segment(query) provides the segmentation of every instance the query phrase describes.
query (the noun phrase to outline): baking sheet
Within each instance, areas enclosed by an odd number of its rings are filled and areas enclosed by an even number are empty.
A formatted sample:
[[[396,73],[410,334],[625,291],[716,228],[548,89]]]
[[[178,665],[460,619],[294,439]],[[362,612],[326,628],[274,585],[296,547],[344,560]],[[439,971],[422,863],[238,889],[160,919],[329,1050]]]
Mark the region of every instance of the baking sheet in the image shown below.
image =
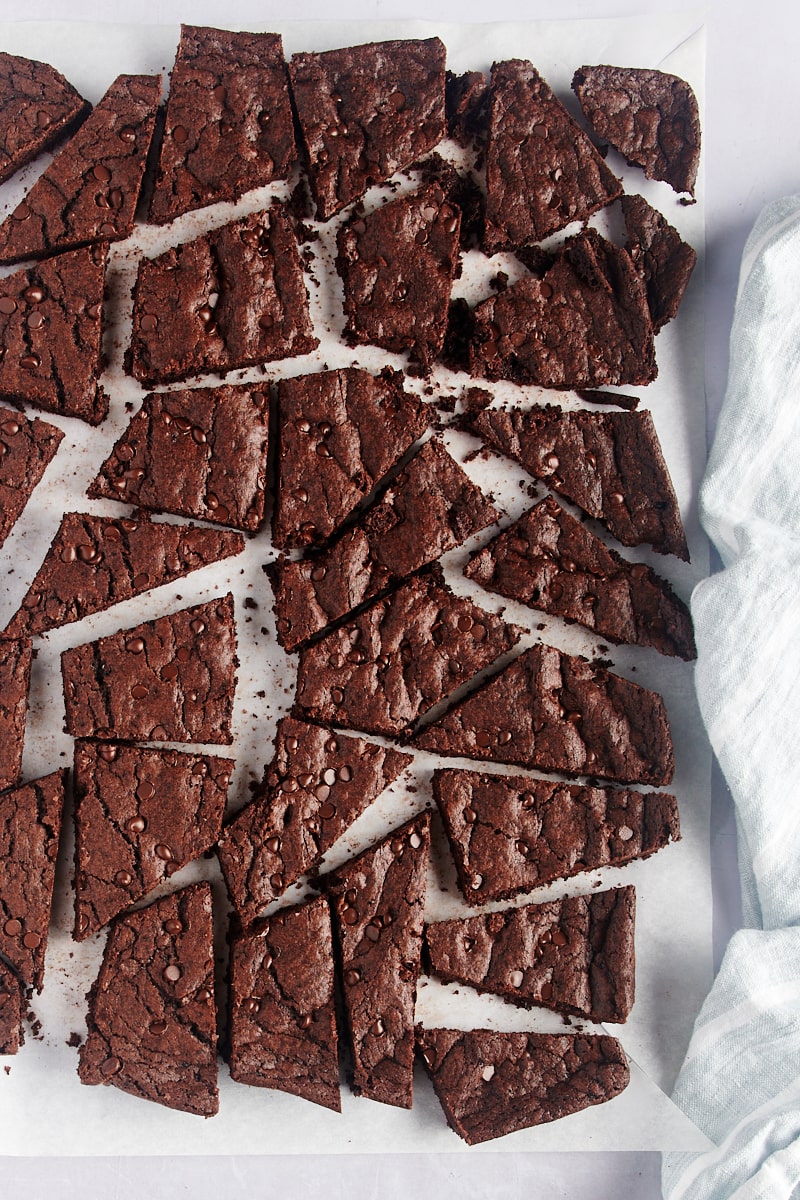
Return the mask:
[[[66,1044],[72,1032],[85,1034],[85,994],[96,975],[105,937],[78,945],[71,941],[70,829],[65,830],[44,991],[32,1004],[41,1029],[0,1075],[0,1152],[21,1154],[296,1153],[468,1150],[448,1129],[428,1082],[419,1076],[413,1112],[402,1112],[343,1094],[343,1115],[337,1116],[285,1094],[235,1085],[221,1067],[220,1115],[208,1121],[163,1109],[109,1088],[85,1088],[77,1082],[77,1052]],[[710,756],[695,702],[690,667],[647,650],[612,648],[613,669],[664,694],[674,734],[683,840],[644,863],[592,874],[531,893],[535,901],[625,881],[637,884],[637,1002],[625,1027],[610,1027],[632,1059],[632,1086],[612,1103],[486,1145],[485,1150],[568,1149],[700,1149],[707,1141],[667,1099],[711,975],[711,912],[708,846]],[[272,557],[268,528],[250,541],[244,555],[37,640],[23,775],[28,780],[71,761],[72,741],[63,734],[59,655],[63,649],[231,589],[236,598],[240,651],[231,809],[241,806],[270,756],[276,721],[291,707],[295,663],[276,646],[270,590],[260,567]],[[461,26],[415,23],[271,23],[265,27],[282,33],[287,54],[391,36],[442,36],[451,69],[488,68],[495,57],[529,56],[574,111],[569,80],[583,62],[612,62],[671,69],[691,82],[703,107],[704,38],[695,18],[684,15],[656,19]],[[124,515],[125,506],[86,500],[84,491],[144,394],[120,369],[129,326],[130,288],[138,259],[288,194],[285,184],[180,219],[165,230],[143,229],[112,250],[109,307],[115,317],[104,384],[111,396],[111,414],[98,431],[54,416],[67,437],[4,552],[10,568],[0,610],[0,626],[15,612],[66,509]],[[659,380],[638,392],[655,420],[682,510],[692,557],[691,566],[644,551],[625,552],[666,576],[685,599],[707,571],[707,549],[695,515],[697,489],[705,458],[702,314],[703,172],[698,181],[699,204],[684,208],[667,185],[648,181],[611,152],[608,165],[665,214],[700,254],[700,262],[678,317],[657,338]],[[178,27],[21,23],[0,26],[3,48],[51,61],[95,102],[118,72],[169,71],[178,39]],[[318,257],[309,286],[320,350],[267,368],[268,379],[354,362],[373,370],[404,360],[374,348],[347,349],[336,337],[343,324],[337,286],[327,278],[335,221],[312,247]],[[555,1015],[520,1012],[491,998],[424,980],[418,998],[418,1019],[468,1027],[563,1029]],[[327,857],[325,866],[334,866],[431,801],[429,780],[435,757],[423,753]],[[485,592],[459,575],[471,549],[489,539],[491,530],[443,559],[451,587],[530,629],[543,622],[542,638],[570,652],[596,656],[601,640]],[[531,480],[504,459],[465,462],[469,475],[492,492],[511,521],[531,502],[522,489]],[[430,920],[465,912],[437,823],[426,915]],[[213,880],[222,913],[225,891],[214,861],[188,867],[170,881],[170,888],[201,875]],[[436,371],[434,399],[460,392],[467,377]],[[478,445],[473,438],[447,431],[444,439],[460,462]],[[3,210],[19,202],[20,178],[0,189]],[[489,287],[470,278],[479,256],[470,256],[459,291]],[[517,401],[524,392],[509,384],[492,387],[501,400]],[[230,380],[264,379],[262,371],[236,372]],[[555,398],[529,387],[523,395],[533,402]],[[224,971],[224,927],[219,923],[220,977]],[[39,163],[22,173],[26,188],[42,168]],[[605,214],[590,222],[608,233]],[[291,889],[281,903],[291,903],[303,889]],[[497,255],[491,273],[506,262]],[[565,407],[579,403],[564,393]]]

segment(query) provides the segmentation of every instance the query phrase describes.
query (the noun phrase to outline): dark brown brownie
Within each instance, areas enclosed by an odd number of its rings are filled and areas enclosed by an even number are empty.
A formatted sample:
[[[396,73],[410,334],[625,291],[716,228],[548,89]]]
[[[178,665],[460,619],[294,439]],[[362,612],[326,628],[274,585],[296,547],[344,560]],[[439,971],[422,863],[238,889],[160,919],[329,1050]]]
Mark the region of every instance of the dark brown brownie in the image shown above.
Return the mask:
[[[28,502],[34,490],[57,451],[64,434],[60,429],[39,419],[30,420],[17,411],[0,408],[0,546],[2,546]]]
[[[616,406],[629,411],[636,410],[640,401],[637,397],[601,390],[588,390],[578,389],[577,394],[583,400],[589,403],[605,406]]]
[[[319,343],[312,330],[298,247],[286,210],[276,203],[269,210],[254,213],[166,251],[155,259],[141,259],[134,289],[133,337],[126,359],[126,368],[144,386],[180,381],[202,372],[225,372],[311,352]]]
[[[336,1019],[334,1004],[334,968],[330,911],[327,898],[319,897],[296,907],[276,912],[255,931],[234,938],[231,951],[230,1000],[230,1076],[237,1082],[284,1091],[341,1112]]]
[[[21,769],[28,703],[28,695],[32,658],[32,646],[28,637],[12,638],[0,637],[0,791],[18,784]]]
[[[619,196],[623,188],[591,142],[531,63],[524,60],[511,60],[493,64],[489,92],[489,133],[486,160],[487,202],[483,247],[487,254],[541,240],[574,221],[585,222],[590,215]]]
[[[411,756],[356,738],[343,736],[286,716],[278,725],[274,757],[256,797],[225,826],[217,852],[231,899],[244,926],[250,924],[267,905],[316,864],[355,820],[384,791],[411,761]]]
[[[131,234],[161,93],[160,76],[122,75],[118,77],[82,125],[0,227],[0,264],[42,257],[96,242],[122,240]]]
[[[556,406],[549,406],[487,410],[464,417],[464,424],[494,449],[515,459],[535,477],[577,505],[590,516],[600,519],[624,546],[648,544],[661,554],[673,554],[688,562],[689,555],[677,501],[650,412],[593,412],[579,411],[565,412]]]
[[[321,554],[296,561],[280,559],[267,570],[275,595],[278,641],[290,651],[359,606],[452,549],[499,518],[499,513],[436,439],[430,439],[410,461],[382,497],[336,544]]]
[[[278,478],[272,526],[272,543],[281,549],[298,548],[326,540],[423,433],[428,423],[426,408],[417,397],[403,389],[403,375],[388,368],[377,377],[357,368],[343,368],[278,381]]]
[[[635,973],[634,932],[636,890],[629,886],[466,918],[444,921],[426,926],[425,938],[432,973],[445,981],[463,983],[526,1008],[538,1005],[599,1022],[622,1023],[627,1019],[634,1001]]]
[[[356,213],[338,232],[336,267],[344,285],[344,309],[347,321],[342,337],[351,345],[371,343],[396,353],[409,352],[411,361],[427,374],[443,347],[452,282],[459,251],[460,211],[446,200],[443,188],[434,183],[388,203],[367,214]]]
[[[177,55],[171,78],[159,164],[149,211],[150,221],[163,224],[186,212],[223,200],[234,201],[251,189],[286,177],[295,158],[292,112],[281,36],[276,34],[236,32],[213,28],[182,25]]]
[[[567,241],[540,275],[528,275],[503,291],[482,301],[471,313],[472,328],[469,346],[469,368],[472,376],[559,389],[574,389],[647,384],[657,376],[652,327],[645,288],[627,252],[601,237],[594,229],[587,229]]]
[[[419,976],[430,837],[430,813],[424,811],[329,877],[331,902],[341,962],[345,1009],[353,1053],[353,1091],[360,1096],[404,1108],[412,1108],[413,1088],[414,1016],[417,980]]]
[[[0,958],[0,1055],[13,1055],[17,1053],[23,1040],[22,1022],[23,1014],[23,995],[20,983],[14,972]]]
[[[669,224],[663,216],[640,196],[632,195],[620,198],[628,237],[626,247],[646,286],[648,303],[655,333],[676,315],[696,263],[697,255],[693,248],[683,241],[675,228]]]
[[[551,498],[546,498],[470,558],[464,574],[494,592],[572,622],[577,622],[614,643],[652,646],[663,654],[693,660],[697,656],[689,610],[667,583],[643,563],[631,563],[613,551]]]
[[[152,510],[189,516],[255,533],[264,520],[268,448],[269,392],[267,385],[222,386],[215,388],[195,388],[148,394],[87,491],[90,496],[116,499]]]
[[[34,580],[6,631],[6,636],[36,635],[105,610],[122,601],[185,576],[205,566],[241,553],[245,544],[241,534],[192,526],[150,522],[146,517],[116,518],[80,513],[66,513]]]
[[[236,677],[236,637],[232,595],[226,595],[65,651],[61,659],[68,732],[73,736],[106,739],[232,744],[231,724]]]
[[[659,695],[580,658],[564,654],[555,648],[541,643],[529,649],[413,738],[414,746],[444,755],[482,759],[573,775],[590,775],[622,782],[636,782],[659,786],[670,783],[674,769],[673,747],[663,700]]]
[[[523,630],[480,608],[466,598],[454,595],[437,569],[429,573],[413,578],[389,596],[370,606],[360,615],[300,652],[295,708],[299,715],[318,721],[390,736],[408,734],[418,718],[516,644]]]
[[[319,219],[326,219],[362,195],[372,185],[381,183],[432,149],[445,134],[445,47],[438,37],[426,40],[400,40],[379,42],[323,52],[294,54],[289,64],[292,93],[308,159],[310,183]]]
[[[461,74],[456,74],[448,70],[446,74],[446,114],[448,135],[461,145],[466,147],[484,140],[488,126],[488,106],[489,94],[487,77],[480,71],[468,71]]]
[[[75,747],[74,772],[75,870],[75,920],[73,936],[78,942],[86,939],[189,862],[211,849],[219,837],[234,760],[167,749],[153,749],[106,742],[77,741]]]
[[[579,67],[573,78],[572,87],[580,102],[584,115],[597,134],[625,156],[629,164],[642,167],[647,178],[667,181],[676,192],[688,192],[693,196],[699,162],[701,135],[697,102],[691,87],[679,77],[656,70],[599,65]]]
[[[24,403],[59,414],[80,418],[96,426],[108,413],[109,399],[97,381],[103,368],[102,321],[106,256],[106,248],[99,246],[69,252],[0,279],[0,398],[19,404]]]
[[[0,52],[0,184],[6,180],[18,170],[75,128],[92,109],[61,73],[43,62]]]
[[[149,906],[117,918],[111,928],[98,977],[89,993],[88,1036],[80,1050],[79,1077],[84,1085],[109,1084],[135,1096],[196,1115],[213,1116],[218,1110],[212,897],[210,885],[204,881],[172,893]]]
[[[433,790],[455,861],[459,886],[470,905],[505,899],[555,881],[608,865],[621,866],[633,860],[646,858],[680,837],[677,803],[673,795],[570,785],[521,776],[483,774],[472,770],[434,770]]]
[[[450,1127],[471,1146],[559,1118],[611,1099],[626,1089],[630,1077],[626,1056],[619,1042],[610,1036],[556,1035],[529,1033],[507,1033],[483,1028],[472,1031],[417,1028],[417,1044]]]

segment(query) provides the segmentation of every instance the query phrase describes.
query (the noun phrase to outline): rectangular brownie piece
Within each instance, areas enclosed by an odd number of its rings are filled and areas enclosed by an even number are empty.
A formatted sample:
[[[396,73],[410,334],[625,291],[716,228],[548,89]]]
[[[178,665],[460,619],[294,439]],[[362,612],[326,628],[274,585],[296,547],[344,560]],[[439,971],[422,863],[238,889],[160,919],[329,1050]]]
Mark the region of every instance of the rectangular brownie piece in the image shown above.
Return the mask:
[[[4,543],[56,453],[64,435],[62,431],[49,423],[38,419],[30,420],[20,412],[0,408],[0,547]]]
[[[17,784],[21,770],[27,714],[29,685],[32,660],[32,645],[28,637],[14,638],[0,637],[0,791]]]

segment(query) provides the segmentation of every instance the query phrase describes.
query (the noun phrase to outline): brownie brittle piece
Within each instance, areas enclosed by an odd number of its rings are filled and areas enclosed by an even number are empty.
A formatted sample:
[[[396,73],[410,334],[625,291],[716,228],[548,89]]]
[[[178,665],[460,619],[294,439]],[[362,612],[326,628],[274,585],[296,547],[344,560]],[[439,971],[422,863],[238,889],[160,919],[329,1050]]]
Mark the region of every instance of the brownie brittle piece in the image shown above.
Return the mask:
[[[219,838],[233,760],[213,756],[103,742],[78,740],[75,745],[74,772],[75,870],[75,920],[73,936],[78,942],[86,939],[185,865],[210,849]]]
[[[48,64],[0,51],[0,184],[8,179],[19,169],[72,130],[91,111],[91,107],[61,73]]]
[[[17,1053],[24,1039],[22,1026],[24,997],[22,987],[16,975],[4,961],[0,958],[0,1055],[13,1055]]]
[[[620,1042],[610,1036],[564,1035],[500,1032],[484,1028],[472,1031],[417,1028],[417,1044],[450,1127],[471,1146],[563,1117],[595,1104],[606,1102],[622,1092],[629,1083],[629,1066]]]
[[[100,241],[108,242],[124,239],[131,234],[161,93],[161,77],[144,75],[120,75],[81,126],[0,227],[0,264],[47,256]]]
[[[397,463],[429,425],[425,407],[417,397],[403,389],[403,375],[388,368],[376,377],[358,368],[340,368],[278,381],[278,480],[272,526],[272,544],[282,549],[302,547],[327,540],[370,492],[376,483]]]
[[[230,976],[230,1076],[239,1083],[283,1090],[338,1112],[341,1108],[338,1061],[338,1045],[334,999],[334,965],[329,904],[325,897],[319,897],[298,906],[276,912],[254,930],[232,939]]]
[[[102,739],[167,741],[232,744],[231,725],[237,666],[233,597],[229,595],[173,613],[63,652],[61,659],[67,730],[73,737],[96,737]]]
[[[435,147],[445,133],[445,47],[439,39],[386,41],[327,51],[295,54],[289,64],[291,88],[308,160],[309,178],[318,218],[324,220],[364,194],[369,186],[381,183]]]
[[[415,997],[420,965],[430,834],[430,812],[423,812],[328,877],[335,931],[340,953],[346,1017],[353,1050],[353,1091],[360,1096],[404,1108],[412,1108]]]
[[[634,264],[644,280],[654,332],[658,331],[676,315],[696,263],[697,255],[693,248],[687,244],[661,214],[637,194],[620,198],[628,237],[626,247]]]
[[[613,551],[551,498],[544,499],[474,555],[463,573],[486,588],[531,607],[580,624],[614,643],[652,646],[663,654],[692,660],[697,656],[689,608],[675,595],[668,583],[643,563],[631,563]]]
[[[229,893],[243,925],[250,925],[260,912],[321,859],[364,810],[390,785],[411,761],[411,756],[356,738],[337,735],[319,726],[286,717],[278,725],[274,757],[256,797],[225,825],[217,850]]]
[[[489,94],[487,77],[480,71],[468,71],[461,74],[456,74],[448,70],[446,74],[446,111],[448,135],[461,145],[467,147],[473,144],[482,142],[486,135],[488,123],[488,106]]]
[[[280,34],[236,32],[213,28],[183,25],[176,59],[171,77],[159,163],[149,213],[150,220],[162,225],[187,212],[222,200],[235,201],[246,192],[275,180],[286,179],[296,155],[288,80]]]
[[[64,435],[60,429],[40,419],[30,420],[18,411],[0,408],[0,520],[0,547],[4,543],[28,502],[33,492],[56,453]]]
[[[0,637],[0,791],[18,784],[21,767],[27,715],[29,685],[32,659],[32,646],[28,637],[12,638]]]
[[[109,1084],[135,1096],[193,1114],[212,1117],[218,1110],[214,959],[211,887],[206,881],[179,890],[142,909],[118,917],[111,927],[99,974],[89,994],[88,1037],[81,1049],[78,1073],[82,1084]]]
[[[489,92],[489,133],[486,157],[487,201],[483,247],[488,254],[544,239],[574,221],[585,222],[590,215],[621,195],[622,187],[589,138],[529,61],[511,60],[493,64]]]

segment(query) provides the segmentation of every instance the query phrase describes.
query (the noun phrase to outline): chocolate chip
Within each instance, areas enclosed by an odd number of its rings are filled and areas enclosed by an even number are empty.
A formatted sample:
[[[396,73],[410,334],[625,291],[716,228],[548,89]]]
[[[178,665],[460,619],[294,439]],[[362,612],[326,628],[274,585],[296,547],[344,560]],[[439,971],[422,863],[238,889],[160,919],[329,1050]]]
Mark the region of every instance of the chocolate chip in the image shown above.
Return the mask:
[[[344,979],[346,984],[351,987],[356,985],[361,979],[361,972],[356,969],[351,969],[345,972]]]
[[[358,921],[358,914],[355,908],[347,904],[342,911],[342,921],[347,925],[355,925]]]
[[[112,174],[110,170],[102,164],[94,166],[91,173],[94,179],[100,182],[107,182],[111,180]]]
[[[174,936],[181,933],[183,930],[183,923],[177,918],[170,918],[164,922],[164,930],[169,934]]]
[[[158,1019],[151,1022],[149,1026],[149,1032],[154,1036],[162,1036],[168,1030],[168,1024],[166,1020]]]
[[[122,1069],[122,1061],[113,1056],[106,1059],[100,1064],[99,1069],[102,1075],[109,1077],[119,1073]]]
[[[147,697],[148,693],[148,688],[140,683],[131,687],[131,696],[137,700],[141,700]]]
[[[31,210],[25,202],[21,202],[12,212],[12,216],[15,220],[22,221],[28,219],[31,215]]]
[[[127,826],[128,830],[133,833],[140,833],[144,832],[147,826],[146,820],[141,816],[137,816],[128,821]]]
[[[172,131],[172,136],[175,142],[179,144],[184,144],[188,139],[189,134],[185,127],[178,125]]]
[[[129,640],[126,644],[126,650],[132,653],[137,654],[142,653],[145,649],[145,643],[143,639],[139,637],[136,637]]]
[[[159,843],[154,847],[154,852],[157,857],[163,861],[168,862],[172,861],[174,858],[174,854],[170,847],[163,843]]]
[[[27,288],[23,293],[23,298],[31,304],[37,304],[43,301],[46,293],[42,287],[33,285]]]
[[[156,330],[158,326],[158,320],[156,316],[152,314],[144,314],[141,319],[140,323],[140,327],[143,332],[152,332]]]
[[[7,920],[4,926],[4,931],[8,936],[13,937],[20,936],[23,927],[21,921],[15,918],[12,918]]]
[[[129,887],[133,881],[133,876],[126,870],[119,870],[114,877],[114,882],[121,887]]]
[[[323,803],[318,810],[318,816],[324,820],[329,820],[335,815],[336,809],[334,805],[330,803]]]
[[[177,982],[181,977],[182,973],[180,967],[176,964],[170,964],[163,970],[163,978],[169,982]]]
[[[26,370],[36,370],[40,365],[40,359],[38,355],[34,354],[30,354],[20,358],[20,367]]]
[[[130,126],[124,126],[118,133],[118,137],[121,141],[129,143],[136,141],[136,130]]]
[[[107,762],[112,762],[117,758],[118,748],[112,745],[101,745],[97,750],[98,757]]]

